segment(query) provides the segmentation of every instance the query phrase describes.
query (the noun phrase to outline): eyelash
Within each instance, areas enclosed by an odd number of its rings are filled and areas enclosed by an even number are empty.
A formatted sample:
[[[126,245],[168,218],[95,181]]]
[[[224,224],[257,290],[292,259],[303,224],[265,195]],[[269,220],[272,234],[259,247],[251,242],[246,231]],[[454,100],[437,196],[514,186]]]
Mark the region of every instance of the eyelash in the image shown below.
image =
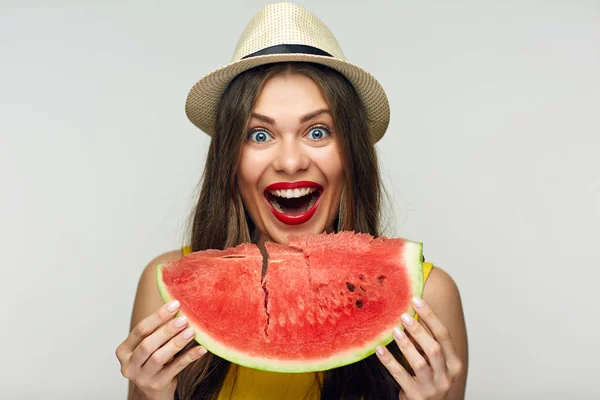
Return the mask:
[[[315,125],[309,128],[308,131],[309,132],[314,129],[321,129],[327,131],[327,132],[330,136],[332,134],[332,130],[329,126],[321,124],[317,124],[319,125]],[[324,140],[324,137],[323,139],[318,140],[314,140],[317,141]],[[307,134],[308,136],[308,133]]]
[[[326,130],[329,135],[333,134],[332,133],[332,129],[328,126],[323,124],[312,125],[308,130],[308,132],[309,132],[314,129],[321,129]],[[259,127],[255,127],[249,131],[247,135],[247,138],[249,141],[252,134],[258,131],[264,131],[268,133],[268,134],[272,136],[268,130],[264,128]],[[313,140],[315,141],[319,141],[324,139],[319,139],[321,140]]]

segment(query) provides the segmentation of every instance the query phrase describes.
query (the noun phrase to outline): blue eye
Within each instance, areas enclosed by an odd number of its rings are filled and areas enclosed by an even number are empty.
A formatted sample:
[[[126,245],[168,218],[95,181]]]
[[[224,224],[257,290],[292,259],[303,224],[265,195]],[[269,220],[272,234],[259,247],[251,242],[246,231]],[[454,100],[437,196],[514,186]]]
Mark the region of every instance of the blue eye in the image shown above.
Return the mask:
[[[248,136],[248,139],[259,143],[262,143],[272,139],[271,135],[269,134],[264,130],[254,130],[256,131],[251,131]]]
[[[308,134],[311,139],[316,140],[321,140],[328,136],[330,134],[328,129],[324,127],[316,127],[311,129],[310,128],[309,134]]]

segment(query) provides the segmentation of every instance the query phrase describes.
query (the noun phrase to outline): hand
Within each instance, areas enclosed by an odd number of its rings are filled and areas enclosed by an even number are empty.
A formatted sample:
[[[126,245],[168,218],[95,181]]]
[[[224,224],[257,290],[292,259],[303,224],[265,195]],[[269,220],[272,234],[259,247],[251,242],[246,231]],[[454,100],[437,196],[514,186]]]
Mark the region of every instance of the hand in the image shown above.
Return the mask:
[[[116,348],[116,355],[121,365],[121,372],[123,376],[130,380],[149,398],[156,398],[163,397],[172,399],[177,385],[176,375],[192,362],[203,356],[207,352],[202,346],[195,346],[183,353],[173,358],[181,349],[193,339],[194,335],[193,329],[189,328],[181,332],[187,324],[187,317],[183,316],[175,318],[179,305],[179,301],[172,301],[160,307],[161,308],[139,322],[126,339]]]
[[[411,376],[408,372],[393,356],[385,347],[379,345],[376,352],[380,360],[389,371],[402,388],[398,399],[405,400],[441,400],[446,399],[453,381],[461,373],[462,363],[447,329],[430,308],[420,298],[414,298],[413,303],[420,320],[432,331],[433,337],[427,332],[421,324],[408,314],[402,315],[402,323],[410,337],[398,328],[394,328],[394,337],[397,344],[416,376]],[[419,352],[413,341],[422,349],[424,354]]]

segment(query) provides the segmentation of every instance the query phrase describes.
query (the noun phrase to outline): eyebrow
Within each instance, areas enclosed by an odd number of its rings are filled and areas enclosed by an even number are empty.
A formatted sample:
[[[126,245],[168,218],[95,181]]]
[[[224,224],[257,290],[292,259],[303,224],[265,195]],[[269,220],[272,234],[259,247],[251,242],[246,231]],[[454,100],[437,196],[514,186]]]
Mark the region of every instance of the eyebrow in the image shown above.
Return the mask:
[[[313,112],[307,114],[300,118],[300,123],[304,123],[313,119],[325,113],[332,115],[329,109],[320,109]],[[275,123],[274,119],[271,118],[260,114],[254,113],[252,113],[250,117],[255,118],[269,124],[274,125]]]

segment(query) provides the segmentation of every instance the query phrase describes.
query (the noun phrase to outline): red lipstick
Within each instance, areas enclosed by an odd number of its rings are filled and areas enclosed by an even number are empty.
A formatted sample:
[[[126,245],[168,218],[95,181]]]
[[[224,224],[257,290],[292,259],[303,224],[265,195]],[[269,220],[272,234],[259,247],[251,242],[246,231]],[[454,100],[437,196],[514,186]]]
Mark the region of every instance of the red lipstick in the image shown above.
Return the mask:
[[[312,218],[316,211],[320,201],[321,195],[323,189],[321,185],[310,181],[299,181],[295,182],[279,182],[269,185],[264,192],[264,197],[269,208],[275,217],[281,222],[288,225],[298,225],[306,222]],[[298,215],[288,215],[279,211],[273,207],[268,197],[272,196],[268,191],[275,190],[282,190],[302,188],[308,188],[306,187],[316,188],[318,197],[313,205],[306,211]]]
[[[322,186],[320,184],[310,181],[299,181],[295,182],[277,182],[270,185],[266,187],[265,191],[275,190],[290,189],[294,189],[304,187],[316,187],[322,190]]]

